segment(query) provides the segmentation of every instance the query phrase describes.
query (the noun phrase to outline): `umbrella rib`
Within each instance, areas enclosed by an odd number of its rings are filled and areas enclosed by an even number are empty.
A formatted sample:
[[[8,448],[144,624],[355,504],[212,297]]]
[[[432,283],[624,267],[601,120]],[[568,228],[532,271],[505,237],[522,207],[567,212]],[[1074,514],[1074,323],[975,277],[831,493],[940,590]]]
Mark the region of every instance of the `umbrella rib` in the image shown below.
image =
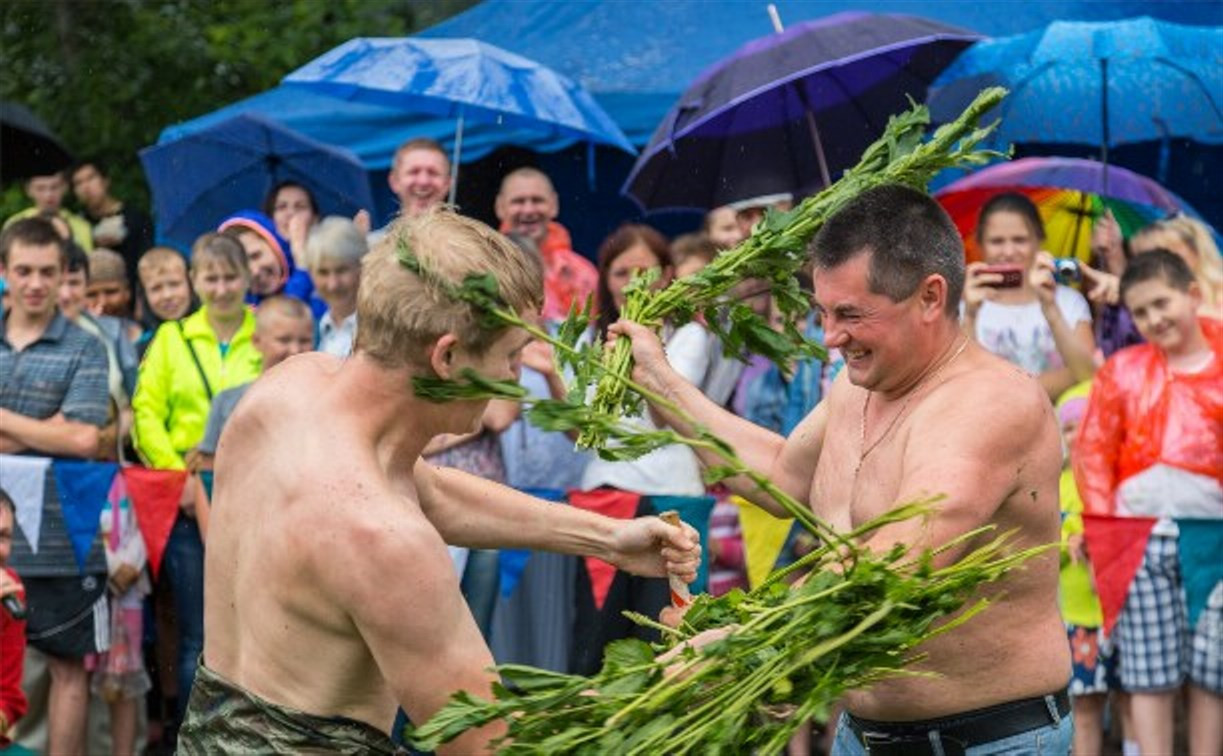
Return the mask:
[[[1156,60],[1178,71],[1192,79],[1198,84],[1209,103],[1217,118],[1223,121],[1223,113],[1221,113],[1220,106],[1216,103],[1210,88],[1201,78],[1197,73],[1185,67],[1170,59],[1162,57],[1157,57]]]

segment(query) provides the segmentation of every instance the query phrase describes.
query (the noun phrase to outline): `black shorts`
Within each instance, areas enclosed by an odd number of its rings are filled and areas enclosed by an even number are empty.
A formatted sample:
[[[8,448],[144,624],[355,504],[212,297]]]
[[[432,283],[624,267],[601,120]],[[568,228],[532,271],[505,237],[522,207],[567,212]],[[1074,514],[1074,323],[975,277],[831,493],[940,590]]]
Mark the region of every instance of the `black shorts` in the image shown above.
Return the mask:
[[[26,634],[29,644],[48,655],[61,658],[80,659],[91,653],[98,653],[109,649],[109,616],[107,600],[107,581],[104,575],[38,578],[23,578],[28,609]]]

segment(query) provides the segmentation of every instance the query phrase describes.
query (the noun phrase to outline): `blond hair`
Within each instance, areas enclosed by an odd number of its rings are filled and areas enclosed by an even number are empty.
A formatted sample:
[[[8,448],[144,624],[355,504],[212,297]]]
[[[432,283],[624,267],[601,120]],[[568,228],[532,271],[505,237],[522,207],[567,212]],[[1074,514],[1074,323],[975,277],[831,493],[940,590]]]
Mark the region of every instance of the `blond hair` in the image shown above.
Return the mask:
[[[207,232],[196,239],[192,247],[191,262],[191,270],[192,276],[208,264],[220,264],[230,268],[249,281],[251,276],[245,249],[235,236],[231,236],[223,232]]]
[[[284,295],[274,295],[261,301],[255,311],[256,321],[256,332],[268,328],[268,321],[274,317],[283,317],[289,319],[313,323],[313,313],[305,302],[296,298]]]
[[[1190,265],[1202,292],[1204,308],[1211,312],[1217,312],[1219,307],[1223,307],[1223,259],[1208,227],[1203,223],[1191,217],[1181,214],[1154,223],[1140,230],[1131,243],[1159,233],[1171,233],[1196,252],[1196,262]]]
[[[142,281],[147,277],[163,273],[173,266],[180,266],[185,277],[188,272],[187,262],[183,255],[173,248],[160,246],[151,248],[140,257],[137,266],[138,275]]]
[[[538,311],[544,298],[541,269],[507,239],[481,222],[459,215],[449,208],[436,208],[414,218],[400,217],[382,240],[363,260],[357,307],[358,325],[353,351],[364,353],[389,369],[426,364],[426,350],[441,336],[453,332],[460,346],[478,356],[488,349],[505,330],[487,328],[480,312],[468,304],[451,298],[437,282],[426,281],[404,268],[397,258],[401,243],[418,259],[423,267],[441,279],[459,286],[468,275],[491,274],[497,282],[501,300],[516,312]]]

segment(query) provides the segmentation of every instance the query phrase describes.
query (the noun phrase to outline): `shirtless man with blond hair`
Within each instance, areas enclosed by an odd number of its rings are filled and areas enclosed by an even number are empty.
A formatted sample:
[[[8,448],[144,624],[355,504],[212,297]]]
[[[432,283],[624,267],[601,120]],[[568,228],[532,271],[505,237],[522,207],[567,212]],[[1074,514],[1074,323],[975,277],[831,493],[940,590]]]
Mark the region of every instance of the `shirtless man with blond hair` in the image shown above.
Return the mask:
[[[898,185],[864,192],[828,221],[813,243],[815,297],[829,348],[839,349],[847,362],[830,395],[785,439],[717,408],[669,368],[655,337],[637,324],[620,322],[612,330],[632,338],[637,379],[683,406],[696,420],[733,445],[747,463],[770,477],[834,527],[846,531],[903,503],[943,493],[930,519],[906,521],[878,530],[865,543],[881,553],[898,543],[935,547],[986,523],[1017,532],[1019,548],[1059,541],[1058,482],[1062,451],[1051,405],[1036,381],[965,339],[957,320],[965,272],[961,242],[945,212],[924,194]],[[922,647],[928,658],[915,667],[938,675],[896,678],[847,694],[833,754],[899,754],[1030,751],[1039,742],[1045,753],[1068,753],[1072,731],[1065,694],[1071,664],[1057,602],[1058,558],[1054,550],[1038,557],[988,591],[996,602],[980,616]],[[735,491],[781,516],[780,508],[748,482]],[[971,541],[935,560],[947,564],[978,544]]]
[[[459,471],[432,467],[420,459],[422,449],[437,434],[470,432],[479,423],[487,401],[432,404],[414,395],[413,376],[457,377],[465,367],[499,380],[516,377],[528,334],[516,329],[484,330],[477,313],[411,274],[397,262],[396,247],[402,241],[428,268],[456,283],[469,273],[494,273],[506,303],[520,312],[537,311],[543,295],[539,267],[488,227],[447,210],[397,222],[385,242],[363,259],[355,352],[347,361],[318,353],[293,357],[260,378],[238,407],[219,443],[205,573],[205,648],[178,743],[181,753],[315,752],[376,753],[393,749],[388,734],[400,705],[414,722],[425,722],[458,689],[491,698],[493,659],[463,601],[446,543],[477,548],[535,548],[598,556],[636,574],[693,578],[700,556],[694,530],[670,527],[658,519],[612,520],[570,507],[555,506]],[[448,753],[476,753],[504,731],[504,725],[491,725],[449,743]]]

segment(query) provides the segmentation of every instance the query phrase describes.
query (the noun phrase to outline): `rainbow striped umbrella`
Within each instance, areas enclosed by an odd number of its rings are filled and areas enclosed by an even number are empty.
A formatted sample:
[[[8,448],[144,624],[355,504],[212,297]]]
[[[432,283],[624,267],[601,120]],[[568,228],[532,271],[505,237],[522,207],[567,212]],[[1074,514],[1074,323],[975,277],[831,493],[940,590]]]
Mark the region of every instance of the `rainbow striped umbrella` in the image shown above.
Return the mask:
[[[983,205],[996,194],[1014,192],[1029,196],[1040,211],[1045,227],[1045,249],[1059,257],[1075,257],[1086,262],[1091,258],[1090,237],[1093,224],[1106,211],[1111,211],[1126,238],[1153,221],[1175,212],[1184,212],[1197,217],[1197,213],[1183,200],[1153,180],[1131,171],[1089,160],[1054,157],[1031,157],[993,165],[969,175],[936,192],[935,197],[951,217],[965,242],[966,256],[969,261],[982,259],[975,237],[978,215]],[[1104,191],[1106,170],[1108,190]]]

